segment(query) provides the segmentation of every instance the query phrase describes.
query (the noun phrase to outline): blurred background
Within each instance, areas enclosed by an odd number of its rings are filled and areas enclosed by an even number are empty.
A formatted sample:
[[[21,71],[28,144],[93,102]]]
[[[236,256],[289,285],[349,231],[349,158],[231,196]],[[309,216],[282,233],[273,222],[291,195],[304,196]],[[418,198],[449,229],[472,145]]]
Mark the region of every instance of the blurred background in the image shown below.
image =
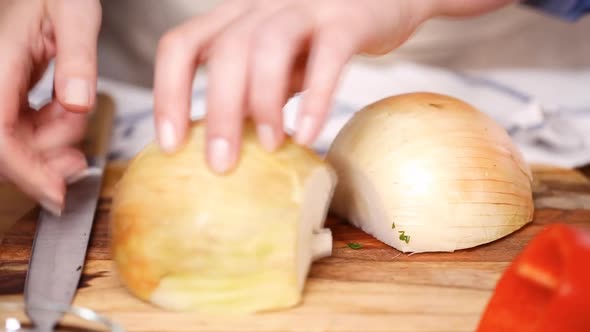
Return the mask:
[[[333,108],[322,132],[313,147],[318,153],[325,153],[337,133],[355,112],[367,104],[387,96],[414,91],[427,91],[448,94],[464,100],[491,116],[507,130],[529,162],[566,167],[579,167],[590,163],[590,36],[590,15],[573,23],[520,3],[515,3],[500,10],[479,17],[455,19],[439,18],[428,21],[402,46],[389,54],[379,57],[356,57],[347,67],[334,98]],[[154,135],[151,91],[155,53],[159,39],[167,30],[218,5],[223,0],[103,0],[103,23],[99,43],[99,86],[116,98],[118,114],[112,158],[128,159],[141,149]],[[206,109],[206,71],[205,75],[197,74],[194,86],[192,109],[193,118],[203,117]],[[284,108],[285,127],[287,132],[293,131],[300,98],[295,95]]]
[[[482,69],[503,67],[550,68],[577,68],[590,65],[590,15],[575,23],[570,23],[526,6],[516,3],[498,11],[474,18],[451,19],[439,18],[426,22],[408,42],[391,54],[378,58],[356,60],[375,66],[390,65],[397,61],[408,61],[454,69]],[[200,15],[219,3],[223,0],[165,0],[102,0],[104,15],[102,31],[100,38],[99,69],[102,76],[146,87],[152,86],[153,62],[158,40],[165,31],[194,16]]]

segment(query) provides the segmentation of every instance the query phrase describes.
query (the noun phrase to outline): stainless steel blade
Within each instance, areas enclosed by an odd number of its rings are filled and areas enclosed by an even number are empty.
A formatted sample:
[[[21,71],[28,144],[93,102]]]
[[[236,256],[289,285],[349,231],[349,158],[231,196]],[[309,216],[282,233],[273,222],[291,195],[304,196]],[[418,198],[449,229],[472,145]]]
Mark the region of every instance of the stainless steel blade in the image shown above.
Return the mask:
[[[81,149],[87,157],[89,168],[74,180],[70,179],[61,216],[56,216],[45,210],[41,211],[33,244],[25,285],[25,310],[38,331],[45,332],[52,331],[63,315],[63,308],[70,308],[76,292],[83,269],[87,248],[102,184],[102,173],[105,168],[115,112],[114,102],[109,96],[99,93],[96,102],[96,107],[91,114],[87,135],[81,145]]]
[[[61,216],[56,216],[46,211],[42,211],[39,219],[32,251],[25,287],[25,300],[28,314],[38,330],[43,331],[52,331],[57,322],[61,319],[63,313],[41,309],[54,306],[59,307],[69,307],[74,297],[80,278],[84,264],[88,242],[94,218],[102,181],[102,173],[96,172],[89,172],[74,183],[68,186],[65,202],[65,208]]]

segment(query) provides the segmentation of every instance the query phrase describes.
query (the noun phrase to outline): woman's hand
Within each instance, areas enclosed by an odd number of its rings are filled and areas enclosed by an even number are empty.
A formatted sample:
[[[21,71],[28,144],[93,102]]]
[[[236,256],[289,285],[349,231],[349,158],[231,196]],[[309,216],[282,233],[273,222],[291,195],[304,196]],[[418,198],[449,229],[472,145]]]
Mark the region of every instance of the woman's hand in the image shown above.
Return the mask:
[[[223,173],[231,169],[238,160],[243,119],[248,116],[254,119],[261,144],[269,151],[275,150],[284,140],[281,111],[289,96],[302,88],[305,92],[296,127],[295,141],[304,145],[310,144],[317,136],[330,108],[331,100],[343,68],[352,56],[359,53],[377,55],[389,52],[404,42],[422,22],[435,15],[474,15],[488,11],[510,2],[510,0],[486,0],[470,2],[458,0],[234,0],[224,2],[210,13],[187,22],[164,35],[158,47],[154,87],[157,130],[160,146],[167,151],[175,151],[185,138],[189,116],[192,82],[197,65],[207,63],[208,73],[207,110],[207,158],[214,171]]]
[[[401,0],[235,0],[225,2],[203,17],[198,17],[170,31],[162,38],[158,49],[154,85],[156,118],[160,145],[164,150],[173,151],[180,145],[186,134],[190,108],[191,86],[196,67],[207,61],[208,82],[207,95],[207,158],[214,171],[226,172],[234,166],[239,155],[242,121],[247,115],[256,121],[260,143],[269,151],[275,150],[284,140],[283,126],[281,110],[291,94],[303,88],[306,92],[298,120],[295,141],[305,145],[312,142],[320,130],[330,106],[330,100],[344,66],[355,53],[381,54],[391,50],[403,42],[428,15],[428,8],[420,6],[423,1]]]
[[[83,137],[86,121],[85,113],[94,105],[96,86],[96,52],[98,32],[101,20],[101,8],[99,0],[5,0],[0,2],[0,87],[0,178],[14,183],[27,194],[39,201],[45,208],[55,213],[61,213],[65,191],[65,179],[87,167],[83,153],[71,147]],[[55,99],[50,101],[37,112],[30,108],[27,97],[29,91],[42,76],[50,60],[55,57]]]

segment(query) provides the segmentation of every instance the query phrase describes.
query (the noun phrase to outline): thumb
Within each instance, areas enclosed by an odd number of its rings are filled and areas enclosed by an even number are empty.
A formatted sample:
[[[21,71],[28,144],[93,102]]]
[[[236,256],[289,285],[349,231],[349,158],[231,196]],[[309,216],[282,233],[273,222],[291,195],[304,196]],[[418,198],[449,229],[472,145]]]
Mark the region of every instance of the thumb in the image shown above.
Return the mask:
[[[97,72],[97,41],[100,28],[102,11],[99,0],[47,0],[47,11],[53,28],[56,45],[55,72],[55,92],[58,100],[68,111],[83,112],[89,111],[95,103]]]

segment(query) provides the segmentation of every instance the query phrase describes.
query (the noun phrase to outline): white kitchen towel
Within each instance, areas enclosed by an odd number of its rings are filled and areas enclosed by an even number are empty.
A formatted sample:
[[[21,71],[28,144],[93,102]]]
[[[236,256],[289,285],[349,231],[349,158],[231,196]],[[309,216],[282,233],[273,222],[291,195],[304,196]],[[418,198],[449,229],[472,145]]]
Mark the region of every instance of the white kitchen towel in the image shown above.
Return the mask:
[[[334,99],[333,108],[320,136],[312,147],[321,154],[325,153],[338,132],[354,113],[367,104],[390,95],[418,91],[425,91],[443,93],[462,99],[488,114],[508,131],[528,162],[546,164],[564,167],[576,167],[590,163],[590,68],[573,71],[512,69],[506,70],[491,70],[466,73],[408,63],[399,63],[389,67],[375,66],[353,62],[344,74]],[[152,95],[150,90],[136,87],[105,79],[99,79],[99,90],[109,93],[115,100],[118,114],[111,151],[111,159],[129,159],[155,137],[152,113]],[[204,73],[199,73],[194,84],[192,118],[199,118],[204,115],[206,104],[205,96],[206,78]],[[51,94],[52,68],[30,95],[31,102],[38,105]],[[284,111],[285,129],[292,132],[301,96],[295,96],[286,105]]]

